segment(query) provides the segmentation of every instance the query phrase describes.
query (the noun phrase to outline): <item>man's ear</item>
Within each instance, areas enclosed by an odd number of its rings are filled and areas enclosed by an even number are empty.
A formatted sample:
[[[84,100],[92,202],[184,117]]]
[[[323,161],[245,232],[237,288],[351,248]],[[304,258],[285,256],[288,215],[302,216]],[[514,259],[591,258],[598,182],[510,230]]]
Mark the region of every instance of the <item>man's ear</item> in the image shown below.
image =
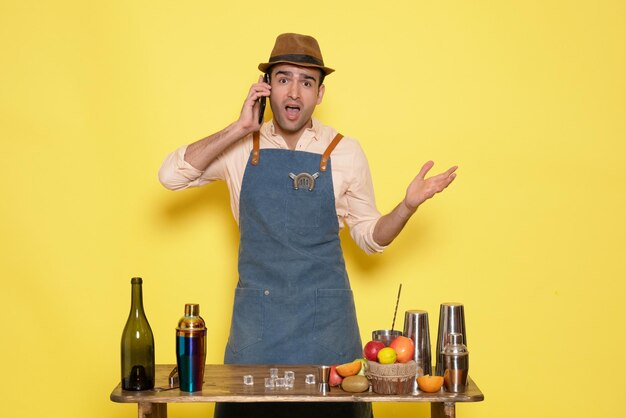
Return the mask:
[[[325,86],[323,83],[319,88],[318,90],[317,105],[321,104],[324,94],[325,90]]]

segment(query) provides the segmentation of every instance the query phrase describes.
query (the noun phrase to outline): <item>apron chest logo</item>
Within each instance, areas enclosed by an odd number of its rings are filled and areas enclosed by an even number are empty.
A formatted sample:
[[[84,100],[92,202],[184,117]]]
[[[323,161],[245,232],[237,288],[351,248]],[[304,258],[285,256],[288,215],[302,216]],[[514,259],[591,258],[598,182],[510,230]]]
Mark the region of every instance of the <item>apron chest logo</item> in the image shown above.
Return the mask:
[[[289,177],[293,180],[293,186],[294,190],[299,190],[300,188],[307,189],[311,192],[315,186],[315,181],[319,176],[319,172],[317,172],[312,175],[304,172],[299,174],[289,173]]]

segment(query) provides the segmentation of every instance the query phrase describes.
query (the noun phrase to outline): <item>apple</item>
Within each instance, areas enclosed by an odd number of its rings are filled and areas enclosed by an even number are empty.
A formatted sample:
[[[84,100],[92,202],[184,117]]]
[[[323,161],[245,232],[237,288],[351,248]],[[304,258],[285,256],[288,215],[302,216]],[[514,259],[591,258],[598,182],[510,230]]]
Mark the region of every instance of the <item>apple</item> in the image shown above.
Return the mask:
[[[343,379],[337,372],[336,369],[337,365],[332,365],[330,371],[329,381],[329,385],[332,387],[338,386],[342,383]]]
[[[377,361],[377,357],[378,353],[381,349],[385,347],[384,343],[381,341],[370,341],[365,345],[364,350],[364,357],[369,360],[372,361]]]
[[[398,336],[390,343],[389,347],[393,348],[396,352],[397,356],[396,361],[400,363],[405,363],[413,359],[415,351],[415,347],[413,342],[410,338],[403,336]]]

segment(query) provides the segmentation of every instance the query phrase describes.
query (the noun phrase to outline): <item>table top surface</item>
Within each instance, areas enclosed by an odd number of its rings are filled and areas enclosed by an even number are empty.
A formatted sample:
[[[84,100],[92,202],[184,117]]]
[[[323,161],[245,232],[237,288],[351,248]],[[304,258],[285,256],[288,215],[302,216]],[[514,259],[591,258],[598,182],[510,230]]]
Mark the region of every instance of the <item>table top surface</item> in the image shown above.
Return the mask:
[[[476,402],[484,400],[484,396],[471,378],[465,393],[450,393],[443,390],[436,393],[417,392],[404,395],[382,395],[371,392],[355,393],[346,392],[335,386],[326,394],[319,393],[317,384],[305,384],[305,374],[317,374],[317,365],[223,365],[207,364],[205,368],[204,384],[201,391],[191,393],[181,392],[178,388],[170,389],[168,379],[174,365],[156,365],[155,389],[144,391],[123,391],[119,383],[109,396],[112,401],[122,403],[138,403],[142,402],[155,403],[200,402]],[[285,370],[295,371],[295,381],[294,388],[286,389],[281,388],[271,389],[264,388],[264,378],[269,376],[269,369],[273,367],[279,368],[279,376],[283,375]],[[243,375],[253,375],[254,385],[243,385]]]

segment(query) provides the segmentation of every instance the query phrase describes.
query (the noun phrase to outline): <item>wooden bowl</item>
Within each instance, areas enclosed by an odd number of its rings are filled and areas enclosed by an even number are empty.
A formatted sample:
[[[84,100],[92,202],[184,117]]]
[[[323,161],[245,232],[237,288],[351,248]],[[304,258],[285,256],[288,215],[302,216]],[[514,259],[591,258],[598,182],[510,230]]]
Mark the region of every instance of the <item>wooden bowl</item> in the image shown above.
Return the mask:
[[[405,363],[385,364],[381,364],[377,362],[369,361],[366,375],[370,380],[372,384],[372,389],[375,393],[388,395],[405,394],[410,393],[412,389],[414,380],[417,372],[417,363],[412,360]]]

